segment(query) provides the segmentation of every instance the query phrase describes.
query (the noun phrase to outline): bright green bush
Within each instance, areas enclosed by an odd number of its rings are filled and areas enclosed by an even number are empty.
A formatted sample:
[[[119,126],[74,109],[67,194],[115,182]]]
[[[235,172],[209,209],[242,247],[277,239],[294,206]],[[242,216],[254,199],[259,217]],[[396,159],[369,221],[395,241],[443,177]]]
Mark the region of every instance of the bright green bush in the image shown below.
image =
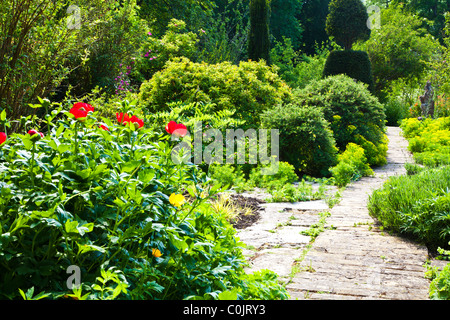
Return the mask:
[[[450,239],[450,226],[449,222],[450,202],[450,167],[443,167],[434,169],[424,170],[414,175],[392,177],[384,184],[382,188],[375,191],[370,197],[368,206],[370,214],[381,222],[384,227],[395,232],[410,236],[424,243],[434,250],[438,247],[446,248]]]
[[[219,165],[221,164],[213,164],[209,166],[209,170],[208,174],[213,180],[219,183],[224,187],[230,188],[235,187],[239,189],[244,188],[245,183],[245,179],[244,175],[242,171],[239,167],[233,165],[227,164]]]
[[[238,299],[286,298],[285,289],[279,288],[276,298],[271,289],[254,292],[253,286],[265,288],[264,282],[254,283],[259,277],[252,278],[244,273],[245,259],[242,254],[240,242],[234,237],[236,232],[224,217],[215,212],[208,201],[216,193],[219,186],[211,186],[204,175],[191,163],[176,164],[170,159],[173,143],[162,122],[158,131],[147,129],[145,124],[138,120],[139,129],[134,124],[120,125],[106,119],[97,118],[97,114],[78,111],[78,120],[60,106],[47,119],[52,129],[44,135],[10,134],[0,148],[0,297],[10,299],[37,294],[34,298],[117,299],[181,299],[194,296],[215,298],[233,291]],[[67,286],[69,265],[80,267],[81,288],[69,290]],[[38,123],[27,121],[28,128],[38,128]],[[123,112],[132,112],[125,104]],[[2,115],[0,121],[7,122]]]
[[[275,174],[271,175],[263,175],[262,170],[263,166],[259,166],[251,170],[248,181],[249,185],[261,188],[269,188],[275,185],[280,185],[291,184],[299,179],[298,178],[294,166],[286,162],[280,161],[278,164],[278,170]]]
[[[355,181],[365,176],[374,175],[373,171],[368,164],[364,149],[360,146],[353,143],[348,143],[346,150],[342,154],[338,155],[338,164],[334,167],[330,169],[332,175],[335,179],[335,183],[340,187],[345,186],[352,181]]]
[[[325,198],[326,185],[321,184],[317,190],[314,190],[313,186],[309,183],[302,179],[296,187],[293,183],[281,184],[275,184],[271,185],[268,191],[272,196],[266,201],[271,202],[289,202],[308,201],[317,200]]]
[[[303,174],[314,176],[325,176],[329,175],[329,167],[335,164],[337,151],[332,133],[329,128],[329,124],[324,120],[322,111],[316,108],[294,104],[287,104],[285,105],[279,105],[266,111],[262,116],[262,124],[265,129],[279,129],[279,140],[280,160],[292,164],[295,168]]]
[[[431,299],[436,300],[450,300],[450,264],[447,264],[441,271],[437,273],[437,274],[430,284],[430,290],[429,295]]]
[[[413,153],[414,158],[417,163],[432,167],[450,164],[450,117],[432,119],[428,118],[421,121],[417,119],[413,118],[403,120],[401,126],[405,136],[409,141],[408,149]]]
[[[234,118],[246,121],[245,127],[259,127],[261,113],[273,105],[289,100],[291,95],[289,87],[280,79],[274,70],[263,62],[242,62],[237,66],[227,62],[212,65],[204,63],[194,63],[185,58],[178,58],[167,62],[165,69],[157,73],[148,81],[142,84],[139,96],[139,105],[152,112],[164,111],[168,110],[168,104],[175,101],[212,103],[216,105],[215,111],[224,110],[235,111]]]
[[[385,118],[383,107],[375,97],[371,95],[365,86],[361,83],[357,83],[352,79],[344,75],[337,75],[318,81],[314,81],[303,89],[294,91],[294,100],[296,104],[303,105],[322,110],[325,118],[329,123],[337,146],[341,152],[344,151],[348,143],[361,143],[361,137],[370,142],[382,153],[375,157],[370,157],[369,165],[381,165],[385,163],[386,151],[386,136],[384,132],[385,126],[384,122]],[[368,148],[366,151],[371,152]],[[365,146],[369,146],[366,142]]]

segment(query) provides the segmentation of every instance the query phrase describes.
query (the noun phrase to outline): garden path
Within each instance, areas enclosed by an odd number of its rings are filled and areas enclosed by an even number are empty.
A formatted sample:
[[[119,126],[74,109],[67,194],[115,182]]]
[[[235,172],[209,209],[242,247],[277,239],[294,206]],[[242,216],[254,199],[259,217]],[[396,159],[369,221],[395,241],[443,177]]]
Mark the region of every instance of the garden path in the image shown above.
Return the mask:
[[[249,272],[265,269],[274,270],[287,285],[287,289],[292,299],[410,299],[421,300],[428,299],[429,280],[424,277],[425,266],[428,256],[428,248],[399,237],[387,234],[378,227],[376,222],[369,214],[367,207],[368,198],[372,191],[380,187],[389,176],[405,174],[404,164],[413,161],[406,148],[408,143],[401,135],[401,129],[394,127],[388,127],[389,146],[386,165],[375,169],[374,177],[365,177],[351,184],[343,191],[340,203],[330,210],[324,201],[317,201],[292,203],[265,203],[259,222],[248,228],[239,231],[238,236],[247,246],[244,252],[251,264]],[[318,230],[322,231],[315,239],[311,237],[311,232],[301,233],[310,230]],[[319,212],[329,211],[329,215],[320,220]]]

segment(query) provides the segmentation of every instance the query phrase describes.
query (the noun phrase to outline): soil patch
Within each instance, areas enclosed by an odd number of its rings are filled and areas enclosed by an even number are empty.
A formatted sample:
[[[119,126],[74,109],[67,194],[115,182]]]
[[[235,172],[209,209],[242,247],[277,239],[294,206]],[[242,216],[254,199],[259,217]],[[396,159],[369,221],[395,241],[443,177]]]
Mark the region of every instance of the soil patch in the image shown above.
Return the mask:
[[[236,203],[239,207],[244,208],[250,208],[252,213],[248,214],[248,213],[244,214],[245,209],[241,213],[237,218],[232,224],[236,229],[244,229],[249,227],[255,223],[260,219],[260,215],[259,211],[263,209],[261,206],[262,203],[265,203],[265,201],[256,198],[243,196],[238,194],[232,194],[231,197],[234,203]]]

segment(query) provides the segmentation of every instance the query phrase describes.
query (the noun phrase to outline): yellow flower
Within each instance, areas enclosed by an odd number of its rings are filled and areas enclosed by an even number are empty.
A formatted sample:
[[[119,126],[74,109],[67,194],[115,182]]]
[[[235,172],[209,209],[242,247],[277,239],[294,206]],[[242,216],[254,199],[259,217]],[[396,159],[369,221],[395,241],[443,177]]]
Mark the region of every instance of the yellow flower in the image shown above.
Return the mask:
[[[162,256],[162,252],[161,254],[160,250],[153,248],[152,251],[152,255],[155,257],[160,257]]]
[[[183,195],[179,194],[172,193],[169,198],[169,202],[176,207],[181,207],[186,201]]]

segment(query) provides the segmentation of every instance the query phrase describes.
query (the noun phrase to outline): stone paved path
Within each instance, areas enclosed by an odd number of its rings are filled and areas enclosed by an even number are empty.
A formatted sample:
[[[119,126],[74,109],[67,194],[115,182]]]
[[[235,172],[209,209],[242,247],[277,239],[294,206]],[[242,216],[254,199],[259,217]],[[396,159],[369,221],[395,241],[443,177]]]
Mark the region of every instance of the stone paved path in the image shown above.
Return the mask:
[[[240,231],[238,235],[248,247],[245,252],[251,264],[249,272],[261,269],[269,269],[278,273],[281,279],[287,283],[287,287],[292,299],[412,299],[421,300],[428,299],[429,280],[424,278],[424,265],[428,257],[428,251],[425,247],[381,231],[369,214],[366,206],[369,195],[375,189],[379,188],[388,177],[405,173],[404,164],[413,160],[406,148],[408,143],[400,134],[400,128],[389,127],[387,132],[389,140],[388,164],[375,170],[375,177],[366,177],[349,185],[342,194],[341,202],[331,209],[322,201],[292,203],[267,203],[262,214],[262,218],[256,225]],[[300,234],[321,222],[319,213],[326,211],[330,213],[325,219],[324,229],[315,240],[309,235]]]

